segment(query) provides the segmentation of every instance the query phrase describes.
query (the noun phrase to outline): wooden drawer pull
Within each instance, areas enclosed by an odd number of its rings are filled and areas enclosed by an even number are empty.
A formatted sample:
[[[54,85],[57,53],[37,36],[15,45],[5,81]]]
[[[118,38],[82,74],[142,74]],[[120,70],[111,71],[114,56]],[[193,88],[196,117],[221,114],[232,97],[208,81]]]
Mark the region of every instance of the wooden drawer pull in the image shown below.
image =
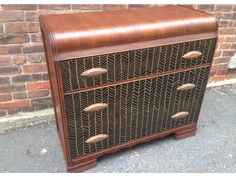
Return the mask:
[[[173,117],[170,118],[177,119],[183,118],[189,115],[189,112],[185,111],[181,111],[183,112],[179,112],[171,116]]]
[[[87,70],[82,73],[81,72],[81,76],[87,77],[91,77],[101,75],[107,73],[107,69],[101,68],[93,68],[88,70]]]
[[[190,90],[194,88],[195,88],[195,84],[189,83],[185,83],[187,84],[184,84],[178,87],[177,90],[185,91],[186,90]]]
[[[191,51],[182,56],[182,58],[189,59],[197,58],[198,57],[202,55],[203,54],[199,51]]]
[[[100,135],[96,135],[91,137],[84,142],[89,143],[94,143],[102,141],[106,139],[107,137],[108,139],[108,135],[104,134],[98,134]]]
[[[83,111],[88,112],[95,112],[96,111],[105,109],[108,105],[105,103],[97,103],[93,104],[83,109]]]

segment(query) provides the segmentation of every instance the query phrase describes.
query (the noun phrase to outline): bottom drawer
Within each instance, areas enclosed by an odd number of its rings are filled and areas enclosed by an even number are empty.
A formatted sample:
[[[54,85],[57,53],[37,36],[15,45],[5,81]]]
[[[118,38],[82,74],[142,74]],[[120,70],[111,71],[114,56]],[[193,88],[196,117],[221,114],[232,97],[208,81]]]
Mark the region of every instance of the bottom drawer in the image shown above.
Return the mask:
[[[145,136],[172,128],[192,123],[197,122],[202,100],[206,86],[210,67],[206,67],[192,70],[139,81],[93,90],[65,95],[65,102],[70,151],[72,159],[78,157],[110,147],[120,144]],[[179,87],[188,83],[196,86],[187,90],[180,90]],[[90,138],[101,134],[104,136],[96,137],[101,140],[100,142],[92,143]],[[185,116],[181,118],[175,118],[180,114],[174,115],[180,112],[184,112]]]

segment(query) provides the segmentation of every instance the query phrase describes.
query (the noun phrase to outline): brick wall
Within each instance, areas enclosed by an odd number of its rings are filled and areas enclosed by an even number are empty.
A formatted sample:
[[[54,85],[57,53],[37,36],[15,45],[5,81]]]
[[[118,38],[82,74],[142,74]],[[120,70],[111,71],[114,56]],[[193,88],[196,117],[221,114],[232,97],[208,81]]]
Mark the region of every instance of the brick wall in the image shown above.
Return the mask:
[[[35,111],[51,107],[52,103],[45,60],[38,20],[39,14],[47,14],[66,13],[92,11],[111,10],[134,8],[140,8],[150,5],[0,5],[0,117],[2,117],[16,113],[20,111]],[[236,78],[236,70],[227,70],[227,64],[230,58],[230,57],[234,55],[236,47],[236,5],[191,5],[192,7],[214,14],[219,20],[220,27],[219,32],[219,39],[217,49],[215,56],[210,79],[215,81],[227,79]]]

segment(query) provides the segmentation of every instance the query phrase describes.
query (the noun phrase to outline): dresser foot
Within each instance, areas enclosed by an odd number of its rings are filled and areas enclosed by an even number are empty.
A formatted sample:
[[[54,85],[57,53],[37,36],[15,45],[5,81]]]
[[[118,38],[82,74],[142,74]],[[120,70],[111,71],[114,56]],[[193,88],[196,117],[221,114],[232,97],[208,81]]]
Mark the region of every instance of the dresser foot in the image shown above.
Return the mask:
[[[79,163],[79,165],[71,167],[68,167],[67,170],[68,172],[75,173],[82,172],[91,168],[95,167],[97,164],[97,159],[92,159],[92,160],[81,163]]]
[[[192,127],[192,128],[179,131],[180,132],[175,133],[175,139],[177,139],[177,140],[192,136],[196,134],[197,128],[198,127]]]

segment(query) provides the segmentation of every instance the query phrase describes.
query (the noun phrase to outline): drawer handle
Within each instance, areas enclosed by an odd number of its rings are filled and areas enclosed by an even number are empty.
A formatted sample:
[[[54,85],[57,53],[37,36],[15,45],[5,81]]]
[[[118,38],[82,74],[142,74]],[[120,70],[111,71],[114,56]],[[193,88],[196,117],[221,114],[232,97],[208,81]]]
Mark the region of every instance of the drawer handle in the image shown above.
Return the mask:
[[[187,90],[191,90],[191,89],[195,88],[195,84],[189,83],[185,83],[187,84],[184,84],[178,87],[177,90],[183,91]]]
[[[179,112],[171,116],[173,117],[170,118],[177,119],[183,118],[189,115],[189,112],[185,111],[181,111],[183,112]]]
[[[98,134],[100,135],[96,135],[89,138],[84,142],[89,143],[96,143],[104,140],[109,137],[107,136],[109,135],[103,134]]]
[[[182,56],[184,59],[191,59],[196,58],[202,55],[203,54],[199,51],[191,51]]]
[[[108,105],[105,103],[97,103],[93,104],[83,109],[83,111],[88,112],[95,112],[96,111],[105,109]]]
[[[101,75],[107,73],[107,69],[101,68],[92,68],[88,70],[87,70],[82,73],[81,72],[81,76],[87,77],[91,77]]]

